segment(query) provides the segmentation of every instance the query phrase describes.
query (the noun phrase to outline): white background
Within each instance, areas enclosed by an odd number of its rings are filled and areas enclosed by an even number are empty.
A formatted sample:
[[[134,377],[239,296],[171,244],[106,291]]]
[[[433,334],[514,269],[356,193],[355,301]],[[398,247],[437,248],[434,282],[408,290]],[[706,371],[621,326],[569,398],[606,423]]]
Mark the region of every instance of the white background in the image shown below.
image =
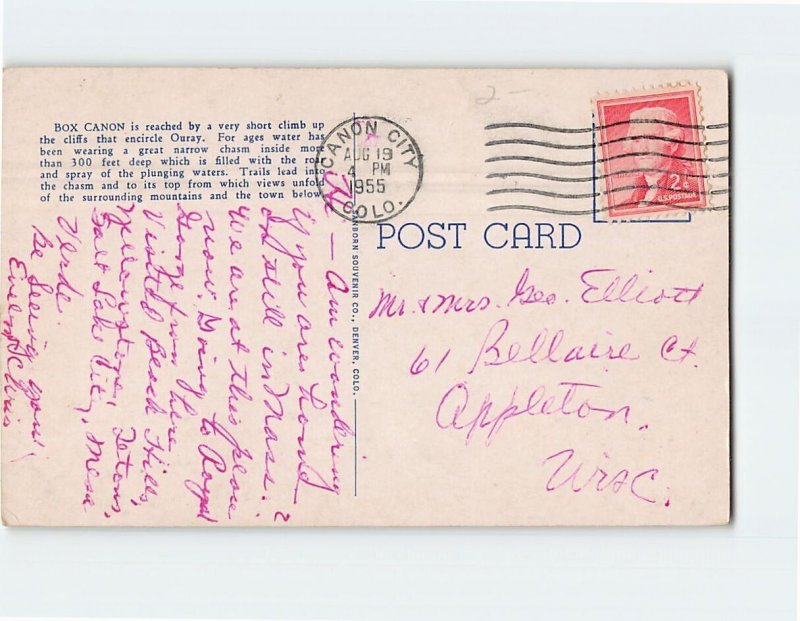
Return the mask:
[[[799,205],[796,191],[800,174],[800,10],[796,7],[485,3],[354,4],[347,2],[272,4],[231,0],[50,2],[20,0],[5,3],[5,65],[315,66],[714,67],[730,70],[732,82],[733,142],[734,509],[732,525],[718,528],[216,530],[0,529],[0,615],[62,615],[325,618],[592,619],[662,619],[779,620],[795,618],[798,412]]]

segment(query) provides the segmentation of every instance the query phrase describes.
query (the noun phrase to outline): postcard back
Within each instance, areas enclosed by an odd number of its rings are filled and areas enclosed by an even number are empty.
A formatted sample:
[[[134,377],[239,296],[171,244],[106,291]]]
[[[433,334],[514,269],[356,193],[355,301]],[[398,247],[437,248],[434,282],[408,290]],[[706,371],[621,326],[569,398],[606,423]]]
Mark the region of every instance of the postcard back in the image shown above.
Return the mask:
[[[218,526],[586,525],[721,524],[729,521],[729,299],[728,90],[725,72],[708,70],[348,69],[102,69],[6,69],[4,86],[2,224],[2,514],[5,525]]]

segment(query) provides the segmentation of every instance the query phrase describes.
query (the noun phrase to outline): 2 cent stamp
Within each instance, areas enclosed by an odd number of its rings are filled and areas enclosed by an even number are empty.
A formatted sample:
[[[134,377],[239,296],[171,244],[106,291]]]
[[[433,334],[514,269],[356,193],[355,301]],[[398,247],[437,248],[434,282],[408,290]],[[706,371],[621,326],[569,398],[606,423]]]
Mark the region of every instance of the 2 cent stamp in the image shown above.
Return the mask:
[[[678,87],[672,90],[597,100],[598,133],[606,200],[610,217],[619,217],[704,207],[708,205],[704,164],[704,143],[699,119],[696,92],[692,87]]]

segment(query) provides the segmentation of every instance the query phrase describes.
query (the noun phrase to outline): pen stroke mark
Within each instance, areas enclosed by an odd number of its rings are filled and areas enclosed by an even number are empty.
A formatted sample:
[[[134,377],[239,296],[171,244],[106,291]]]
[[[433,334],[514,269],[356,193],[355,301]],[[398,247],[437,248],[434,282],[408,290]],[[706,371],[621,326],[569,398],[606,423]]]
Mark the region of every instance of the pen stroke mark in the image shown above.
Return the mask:
[[[24,460],[29,457],[33,457],[36,456],[36,452],[30,452],[26,454],[16,458],[10,460],[11,463],[16,463]]]
[[[500,99],[496,97],[496,89],[493,85],[488,85],[488,88],[491,89],[491,94],[487,97],[479,97],[475,98],[475,103],[481,105],[485,105],[493,101],[497,101]]]

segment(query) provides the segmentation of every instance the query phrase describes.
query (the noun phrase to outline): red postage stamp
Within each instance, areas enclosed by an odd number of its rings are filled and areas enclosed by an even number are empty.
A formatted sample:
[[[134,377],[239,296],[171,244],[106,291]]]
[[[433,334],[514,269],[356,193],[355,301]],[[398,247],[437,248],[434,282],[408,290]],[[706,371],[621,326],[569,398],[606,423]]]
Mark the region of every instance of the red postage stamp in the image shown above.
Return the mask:
[[[707,203],[703,161],[703,139],[698,115],[696,91],[690,87],[678,87],[674,90],[597,100],[598,136],[602,166],[596,172],[602,172],[609,215],[612,219],[643,214],[705,207]]]

